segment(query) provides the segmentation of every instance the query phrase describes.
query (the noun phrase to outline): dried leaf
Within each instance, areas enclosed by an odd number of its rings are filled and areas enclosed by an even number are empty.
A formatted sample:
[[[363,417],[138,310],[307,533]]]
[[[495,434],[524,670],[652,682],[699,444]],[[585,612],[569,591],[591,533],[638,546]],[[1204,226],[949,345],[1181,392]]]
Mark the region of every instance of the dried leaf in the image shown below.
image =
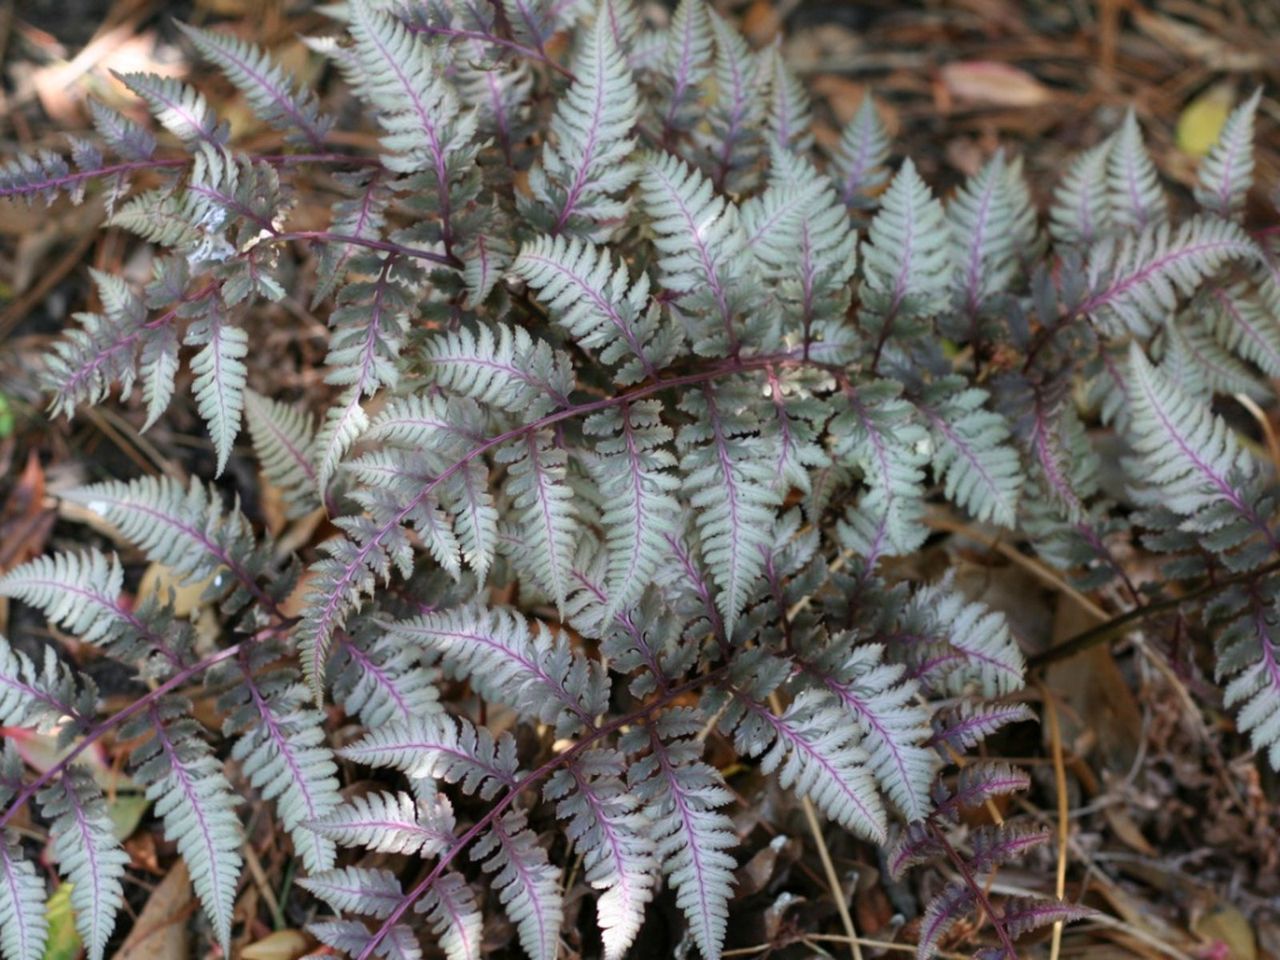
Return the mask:
[[[1052,99],[1052,92],[1026,71],[999,61],[958,61],[944,65],[941,69],[942,80],[948,92],[957,100],[976,105],[1003,107],[1030,107],[1042,105]]]
[[[290,929],[276,931],[244,948],[240,955],[246,960],[295,960],[305,954],[309,945],[307,937],[299,931]]]
[[[189,956],[188,917],[194,905],[192,890],[187,869],[183,862],[177,861],[163,881],[155,888],[122,947],[114,956],[113,960],[169,960]]]

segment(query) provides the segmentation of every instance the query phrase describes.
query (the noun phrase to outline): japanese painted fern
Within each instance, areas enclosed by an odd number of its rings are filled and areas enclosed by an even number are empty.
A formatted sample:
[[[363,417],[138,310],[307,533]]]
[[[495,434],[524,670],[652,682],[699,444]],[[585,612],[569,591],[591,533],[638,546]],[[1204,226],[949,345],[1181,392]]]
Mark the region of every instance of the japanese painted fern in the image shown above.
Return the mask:
[[[1114,422],[1130,444],[1130,500],[1147,543],[1170,557],[1169,580],[1220,585],[1205,616],[1240,729],[1280,768],[1280,617],[1274,472],[1209,404],[1216,392],[1271,397],[1265,378],[1280,373],[1278,257],[1241,228],[1256,96],[1237,111],[1201,169],[1196,216],[1176,222],[1134,118],[1070,167],[1043,228],[1016,159],[999,154],[945,203],[907,160],[891,165],[889,143],[869,97],[828,157],[814,149],[806,94],[775,50],[755,52],[702,0],[683,0],[666,27],[646,24],[630,1],[389,4],[335,4],[335,35],[312,41],[377,124],[377,155],[332,151],[324,105],[255,47],[216,31],[183,29],[288,146],[269,156],[240,150],[199,91],[172,78],[124,77],[165,133],[158,136],[100,103],[92,107],[100,144],[14,157],[0,169],[0,196],[50,202],[102,191],[113,223],[153,244],[152,279],[141,288],[95,272],[99,309],[80,314],[45,363],[54,412],[69,415],[114,390],[143,429],[164,419],[186,383],[209,433],[214,478],[252,451],[297,527],[277,546],[221,487],[166,478],[108,479],[64,494],[124,544],[218,604],[225,629],[211,650],[163,594],[135,604],[121,557],[95,549],[40,558],[0,577],[0,594],[43,611],[50,624],[138,671],[150,690],[115,715],[100,716],[93,684],[49,650],[36,660],[0,639],[0,723],[61,733],[73,752],[39,775],[6,753],[2,825],[35,798],[91,959],[103,958],[117,931],[126,862],[96,783],[76,760],[107,733],[136,741],[132,770],[188,867],[213,940],[230,950],[243,869],[240,808],[248,791],[272,803],[309,893],[339,915],[310,927],[317,940],[353,957],[418,957],[423,936],[454,960],[480,957],[491,908],[502,909],[533,960],[594,948],[565,925],[569,876],[593,897],[601,956],[627,956],[655,899],[669,889],[700,954],[715,960],[726,946],[737,868],[733,786],[705,748],[713,737],[863,843],[886,846],[892,871],[945,854],[958,811],[1029,783],[1012,767],[977,761],[942,779],[942,768],[1007,722],[1022,720],[1023,656],[1002,615],[965,596],[951,580],[909,585],[887,561],[915,553],[951,507],[1098,584],[1114,574],[1112,504],[1092,476],[1088,422]],[[313,293],[330,325],[327,405],[307,411],[275,396],[247,353],[256,313],[297,285],[290,252],[316,260]],[[982,883],[949,885],[924,913],[918,953],[928,957],[964,913],[981,905],[996,933],[984,955],[1009,957],[1020,932],[1082,912],[1051,900],[988,905]],[[45,880],[17,833],[0,842],[0,956],[38,960],[45,940]],[[327,231],[290,226],[297,176],[321,166],[339,191]],[[974,833],[965,854],[978,878],[1044,837],[1015,826]],[[190,699],[202,679],[216,694],[217,730],[194,718]],[[377,769],[383,789],[339,791],[361,768]],[[554,33],[571,38],[563,63],[550,52]]]

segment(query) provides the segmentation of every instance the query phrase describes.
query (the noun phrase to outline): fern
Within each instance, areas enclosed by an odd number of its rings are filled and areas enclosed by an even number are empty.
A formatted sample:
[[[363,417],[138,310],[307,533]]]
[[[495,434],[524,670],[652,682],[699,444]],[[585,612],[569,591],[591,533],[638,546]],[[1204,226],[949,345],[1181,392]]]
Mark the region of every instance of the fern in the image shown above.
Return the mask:
[[[318,479],[315,464],[316,429],[313,419],[306,413],[246,389],[244,396],[246,418],[256,455],[261,465],[263,476],[282,492],[291,517],[303,516],[320,504],[317,495]]]
[[[676,343],[659,323],[658,311],[649,301],[649,283],[644,276],[632,284],[625,266],[611,262],[606,252],[583,241],[541,237],[521,250],[512,266],[513,271],[532,286],[547,303],[555,318],[582,346],[598,352],[603,362],[619,366],[618,379],[624,386],[650,376],[670,361]]]
[[[1253,463],[1240,448],[1224,423],[1179,391],[1160,371],[1153,367],[1136,345],[1131,346],[1129,359],[1133,406],[1132,441],[1140,458],[1153,495],[1165,507],[1192,520],[1205,532],[1218,528],[1225,519],[1217,507],[1224,503],[1252,523],[1261,523],[1236,486],[1254,473]]]
[[[745,290],[730,290],[735,276],[735,259],[743,244],[736,208],[715,192],[710,181],[670,154],[649,158],[640,180],[641,195],[653,225],[661,282],[666,290],[685,296],[689,311],[707,316],[706,323],[697,325],[693,338],[695,351],[705,356],[733,352],[738,342],[736,306]]]
[[[898,683],[905,669],[899,664],[880,663],[884,649],[877,645],[852,646],[849,638],[841,638],[802,662],[804,684],[831,692],[855,718],[861,733],[861,745],[868,755],[866,762],[882,790],[909,821],[921,820],[930,810],[929,791],[938,765],[933,754],[919,744],[929,730],[928,713],[913,702],[919,688],[913,681]]]
[[[1110,199],[1110,208],[1117,226],[1125,230],[1141,231],[1165,221],[1168,215],[1168,202],[1162,188],[1154,165],[1144,145],[1135,110],[1130,107],[1120,128],[1112,139],[1106,167],[1106,181]]]
[[[238,432],[243,411],[246,370],[243,359],[248,352],[248,338],[244,331],[228,324],[224,316],[216,312],[188,330],[187,345],[201,347],[192,360],[193,390],[200,414],[208,423],[217,458],[216,474],[220,474],[225,468]]]
[[[890,141],[872,97],[868,93],[863,98],[856,113],[842,131],[838,149],[833,158],[833,165],[837,174],[841,198],[845,204],[855,209],[873,209],[877,203],[877,193],[890,179],[885,167],[890,151]]]
[[[510,920],[516,927],[521,946],[531,960],[552,960],[557,953],[563,914],[559,870],[549,863],[547,855],[527,826],[524,814],[516,812],[507,814],[493,823],[488,832],[471,850],[472,859],[480,861],[483,871],[494,875],[491,880]]]
[[[1149,336],[1154,325],[1176,306],[1178,294],[1186,296],[1194,292],[1206,278],[1231,260],[1255,258],[1257,250],[1240,228],[1225,220],[1193,219],[1174,231],[1165,222],[1158,223],[1135,235],[1105,238],[1092,249],[1087,276],[1093,291],[1078,309],[1098,319],[1107,332],[1128,331],[1136,336]]]
[[[692,736],[698,732],[699,718],[691,711],[669,711],[654,728],[638,731],[633,741],[647,744],[653,749],[648,758],[630,769],[629,781],[639,800],[652,810],[653,832],[658,860],[677,894],[677,903],[688,918],[696,944],[708,960],[719,957],[726,930],[735,860],[726,852],[738,844],[731,820],[720,810],[732,797],[718,772],[700,760],[703,745]]]
[[[1196,199],[1208,213],[1224,218],[1232,218],[1238,216],[1253,181],[1254,157],[1253,153],[1254,119],[1262,94],[1260,87],[1242,104],[1234,109],[1224,124],[1217,141],[1204,158],[1197,173]]]
[[[325,745],[319,713],[303,706],[307,696],[292,669],[283,668],[262,672],[263,665],[271,662],[277,653],[266,645],[241,658],[227,692],[220,698],[219,705],[227,714],[223,732],[240,734],[231,755],[241,766],[242,775],[268,799],[276,801],[277,814],[309,872],[320,872],[333,867],[335,855],[332,844],[309,829],[308,824],[327,815],[339,803],[337,773],[330,749]]]
[[[73,768],[61,782],[46,789],[39,796],[42,815],[52,823],[55,832],[54,855],[60,871],[71,885],[71,900],[78,931],[92,960],[103,958],[118,913],[124,902],[123,880],[125,866],[130,860],[115,838],[106,803],[99,789],[85,770]]]
[[[765,525],[777,500],[777,490],[769,481],[771,473],[758,436],[752,436],[756,427],[741,394],[709,390],[687,396],[682,406],[699,419],[681,432],[678,441],[685,451],[681,464],[690,490],[690,503],[698,512],[698,532],[704,558],[719,591],[716,601],[728,634],[732,634],[735,621],[744,608],[749,588],[764,569],[763,549],[768,533]]]
[[[139,718],[121,729],[130,738],[146,734],[150,737],[132,753],[138,778],[147,785],[147,796],[164,822],[165,837],[176,844],[189,869],[195,890],[223,950],[229,949],[233,905],[242,865],[240,824],[231,787],[194,722],[181,716],[189,711],[189,704],[171,700],[152,704]]]
[[[253,45],[237,39],[183,24],[178,25],[204,57],[219,67],[245,96],[248,102],[265,121],[316,148],[322,147],[325,134],[331,122],[320,114],[312,96],[305,92],[300,95],[281,68]]]
[[[860,254],[863,266],[861,295],[877,337],[875,361],[891,333],[904,333],[914,328],[911,321],[937,313],[942,308],[951,270],[951,264],[943,209],[918,174],[912,161],[906,160],[881,199],[880,210],[872,221]]]
[[[601,892],[597,904],[598,921],[608,958],[622,957],[636,938],[643,920],[645,904],[651,899],[656,865],[648,821],[622,780],[626,765],[620,752],[600,750],[588,753],[566,770],[556,771],[543,791],[546,799],[557,801],[557,815],[569,821],[566,833],[584,859],[585,881]]]
[[[4,638],[0,635],[0,721],[6,726],[28,726],[45,731],[56,729],[66,716],[83,717],[91,714],[95,693],[92,687],[86,687],[82,693],[78,692],[76,678],[69,668],[59,663],[52,647],[46,647],[42,664],[38,667],[21,651],[14,650]]]
[[[483,697],[510,705],[527,716],[553,725],[561,736],[594,723],[593,717],[603,712],[608,702],[609,681],[594,663],[573,655],[564,637],[552,638],[544,624],[530,625],[511,611],[477,609],[440,612],[389,627],[401,642],[418,644],[441,656],[449,673],[468,680]]]
[[[17,844],[6,835],[0,841],[0,877],[4,881],[0,886],[0,944],[5,960],[26,960],[43,955],[48,931],[44,908],[44,886],[31,862],[23,858]]]
[[[581,34],[582,46],[572,62],[575,81],[560,101],[550,126],[551,139],[543,150],[542,163],[530,172],[530,189],[548,213],[548,231],[553,235],[568,232],[598,240],[605,239],[625,214],[627,205],[616,196],[630,186],[637,174],[631,157],[635,144],[629,135],[638,117],[639,103],[638,92],[602,5],[596,12],[594,26]]]
[[[1027,665],[1009,620],[962,590],[944,541],[952,507],[1029,549],[1116,612],[1115,630],[1177,606],[1178,643],[1211,645],[1239,739],[1280,766],[1275,483],[1223,393],[1271,411],[1280,358],[1274,242],[1239,223],[1253,184],[1256,94],[1235,111],[1195,177],[1199,216],[1181,220],[1130,112],[1117,132],[1067,165],[1042,232],[1021,158],[996,152],[943,204],[909,158],[890,176],[890,137],[870,95],[822,158],[808,92],[775,45],[757,51],[705,0],[682,0],[663,26],[629,1],[393,4],[362,0],[332,8],[339,32],[307,43],[337,67],[324,102],[354,101],[332,116],[263,51],[228,34],[185,27],[184,34],[297,153],[256,153],[235,140],[197,86],[143,74],[123,78],[154,118],[147,126],[94,103],[94,139],[5,158],[0,197],[102,199],[111,223],[150,248],[151,275],[137,283],[94,271],[93,298],[43,359],[53,413],[118,400],[123,420],[164,440],[204,420],[213,456],[163,457],[165,475],[49,489],[123,551],[60,551],[5,571],[0,590],[142,683],[115,714],[56,648],[0,640],[0,723],[75,744],[47,769],[27,771],[15,750],[4,752],[2,827],[33,799],[91,958],[117,948],[125,864],[81,755],[104,740],[128,755],[193,883],[213,941],[228,950],[241,878],[240,798],[269,812],[271,857],[298,865],[286,915],[331,908],[309,930],[326,948],[358,957],[481,956],[487,913],[502,906],[525,954],[590,953],[598,942],[573,919],[584,896],[606,958],[627,956],[665,884],[700,955],[717,960],[737,919],[733,769],[777,775],[770,811],[800,802],[881,851],[892,874],[946,859],[953,868],[924,909],[918,949],[926,957],[966,917],[986,917],[979,955],[1008,956],[1020,932],[1084,914],[1073,904],[1002,899],[986,880],[1044,838],[1016,821],[969,830],[965,811],[1029,787],[1028,775],[998,760],[949,763],[1035,713],[1017,699]],[[0,955],[26,960],[43,954],[45,883],[25,851],[7,836],[0,850]],[[301,393],[285,395],[251,351],[261,317],[287,335]],[[201,635],[166,590],[135,600],[138,558],[201,593]],[[253,465],[290,522],[269,539]],[[201,679],[215,695],[220,730],[204,729],[190,700]],[[1136,548],[1162,556],[1160,576],[1131,577]],[[1117,437],[1129,445],[1118,476],[1103,470]]]
[[[383,129],[384,165],[398,173],[412,173],[430,168],[442,187],[447,181],[447,171],[454,154],[469,135],[474,121],[468,116],[460,116],[456,94],[439,73],[428,49],[401,23],[362,0],[351,5],[350,31],[354,42],[354,56],[362,93],[378,111]]]

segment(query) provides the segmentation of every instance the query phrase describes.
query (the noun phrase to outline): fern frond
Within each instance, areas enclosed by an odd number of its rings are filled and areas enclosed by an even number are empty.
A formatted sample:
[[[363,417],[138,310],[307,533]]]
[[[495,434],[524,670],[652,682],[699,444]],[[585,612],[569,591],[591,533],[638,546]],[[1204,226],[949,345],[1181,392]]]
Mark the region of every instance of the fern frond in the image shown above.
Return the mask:
[[[925,404],[919,405],[933,428],[937,448],[931,465],[935,475],[943,481],[946,495],[980,521],[1012,527],[1016,521],[1017,505],[1023,482],[1023,468],[1016,450],[1010,443],[1010,431],[1004,418],[985,407],[989,395],[982,389],[970,388],[944,395],[936,406]]]
[[[434,382],[448,391],[518,415],[530,422],[558,406],[568,406],[567,398],[573,387],[573,367],[567,356],[552,349],[546,342],[533,339],[523,328],[494,324],[479,327],[476,333],[466,327],[433,338],[425,347],[422,354]]]
[[[952,882],[930,900],[922,917],[917,943],[916,960],[930,960],[940,949],[942,940],[950,929],[968,913],[974,902],[973,895],[969,888],[958,882]]]
[[[370,396],[381,386],[395,387],[399,380],[398,360],[402,342],[416,307],[407,277],[400,277],[401,272],[411,274],[399,260],[389,257],[385,259],[363,258],[351,264],[352,269],[366,268],[373,275],[373,279],[356,279],[346,284],[339,293],[336,306],[328,318],[332,332],[325,361],[328,368],[325,378],[329,384],[354,388],[363,396]]]
[[[899,318],[906,320],[933,315],[943,308],[952,270],[948,232],[943,207],[920,177],[912,161],[907,159],[881,199],[880,207],[861,246],[863,284],[860,293],[864,307],[877,316],[883,340]]]
[[[606,504],[600,520],[605,530],[608,571],[604,623],[633,603],[653,577],[668,550],[665,536],[676,535],[679,506],[674,494],[680,483],[674,473],[675,457],[667,448],[673,432],[661,422],[660,408],[655,401],[642,401],[594,415],[584,423],[584,433],[600,437],[595,448],[600,457],[592,471]]]
[[[1224,690],[1224,706],[1238,709],[1237,726],[1241,733],[1249,734],[1254,750],[1266,751],[1272,769],[1280,769],[1280,615],[1274,597],[1270,603],[1256,591],[1247,600],[1235,621],[1229,624],[1219,640],[1216,673],[1219,679],[1232,678]]]
[[[645,163],[640,182],[641,197],[652,223],[662,286],[670,292],[683,295],[681,308],[709,314],[720,328],[701,332],[693,348],[702,355],[713,355],[731,352],[739,337],[735,325],[736,300],[729,287],[737,274],[735,264],[744,244],[736,206],[717,194],[710,180],[673,154],[651,155]]]
[[[1068,166],[1066,174],[1055,189],[1050,215],[1050,232],[1057,243],[1085,246],[1097,240],[1111,230],[1113,221],[1111,199],[1107,189],[1106,170],[1112,142],[1108,140],[1074,157]]]
[[[774,144],[781,149],[800,155],[807,155],[813,145],[811,106],[807,92],[788,65],[780,46],[775,43],[764,55],[769,71],[768,129]]]
[[[857,210],[874,210],[880,190],[891,179],[886,166],[890,152],[889,138],[872,96],[869,92],[864,95],[856,113],[842,131],[838,147],[832,159],[841,198],[846,205]]]
[[[918,590],[912,604],[923,612],[943,639],[944,647],[935,660],[927,664],[921,674],[940,673],[947,690],[957,695],[962,694],[970,683],[976,683],[984,696],[990,698],[1005,695],[1021,688],[1024,682],[1025,660],[1002,614],[991,610],[981,603],[970,602],[946,580]]]
[[[242,417],[247,370],[243,358],[248,354],[248,337],[244,329],[231,325],[230,319],[220,305],[189,327],[185,340],[186,345],[202,347],[192,358],[191,367],[194,376],[192,387],[198,410],[208,427],[217,458],[215,476],[221,475],[227,464],[233,444],[238,434]]]
[[[331,750],[326,746],[322,713],[306,707],[307,696],[293,668],[281,667],[265,671],[260,669],[280,654],[270,643],[242,656],[229,678],[231,686],[219,700],[219,708],[225,713],[224,734],[239,734],[230,754],[241,766],[242,773],[266,800],[274,801],[280,822],[289,835],[309,874],[331,869],[336,858],[333,843],[312,831],[307,824],[324,816],[339,805],[337,770]]]
[[[38,667],[22,651],[13,649],[4,637],[0,634],[0,726],[30,727],[47,733],[58,728],[66,716],[85,724],[93,715],[96,693],[92,685],[86,684],[77,692],[76,676],[70,668],[59,662],[52,646],[45,646],[42,665]]]
[[[639,94],[625,57],[618,47],[603,5],[597,8],[594,25],[582,32],[572,65],[575,80],[558,103],[541,156],[541,164],[530,170],[529,189],[549,214],[548,231],[603,242],[623,218],[627,208],[626,201],[618,198],[633,182],[637,172],[631,158],[636,143],[630,136],[639,114]]]
[[[762,267],[766,283],[772,284],[783,310],[783,319],[804,332],[806,345],[817,335],[834,340],[839,334],[849,302],[849,285],[856,263],[856,239],[848,217],[830,185],[807,161],[796,158],[792,165],[799,173],[795,181],[774,182],[765,192],[743,203],[742,218],[749,248]]]
[[[1079,312],[1097,319],[1109,333],[1127,332],[1144,338],[1176,308],[1178,296],[1189,296],[1209,277],[1231,260],[1251,260],[1258,255],[1256,246],[1238,226],[1225,220],[1194,218],[1175,230],[1162,221],[1135,234],[1104,237],[1092,247],[1088,263],[1088,282],[1093,292],[1080,304]]]
[[[866,766],[868,759],[841,710],[833,706],[830,695],[810,689],[801,693],[780,717],[751,696],[735,691],[733,702],[721,721],[722,730],[733,731],[736,750],[744,755],[761,756],[761,769],[766,773],[777,771],[780,785],[808,798],[834,822],[873,842],[882,843],[886,836],[886,815]]]
[[[0,838],[0,950],[5,960],[36,960],[44,955],[48,932],[48,926],[45,911],[45,888],[43,880],[38,876],[32,863],[23,857],[17,842],[6,831]]]
[[[961,811],[982,806],[990,799],[1025,791],[1030,786],[1030,777],[1023,771],[1004,763],[969,764],[961,770],[953,791],[938,803],[936,813],[940,816],[948,816],[958,819]]]
[[[1271,378],[1280,378],[1280,288],[1269,282],[1255,295],[1243,284],[1224,288],[1212,288],[1204,302],[1208,312],[1207,321],[1218,341],[1244,359],[1254,364]]]
[[[326,494],[343,458],[369,426],[369,418],[362,404],[362,395],[357,385],[341,393],[336,403],[327,410],[314,441],[316,453],[316,494],[321,497]]]
[[[510,920],[515,926],[522,947],[531,960],[554,960],[558,950],[560,930],[563,920],[563,904],[560,889],[560,870],[549,862],[546,852],[528,827],[525,814],[520,811],[509,811],[496,821],[470,850],[471,859],[481,861],[483,871],[494,875],[491,881]]]
[[[1245,483],[1256,471],[1252,458],[1241,449],[1226,423],[1151,365],[1136,342],[1129,350],[1129,380],[1132,404],[1131,439],[1140,466],[1135,472],[1143,480],[1143,488],[1135,492],[1142,502],[1157,504],[1191,519],[1197,529],[1208,531],[1222,526],[1229,518],[1214,508],[1224,504],[1251,525],[1267,533],[1267,526],[1247,498]]]
[[[68,329],[61,340],[56,341],[47,362],[47,381],[54,392],[49,405],[54,412],[70,417],[79,403],[96,404],[105,399],[114,383],[120,383],[122,399],[129,396],[137,376],[136,358],[140,347],[160,336],[172,341],[172,333],[165,328],[158,331],[147,326],[147,312],[145,302],[119,277],[93,270],[91,274],[104,310],[103,314],[77,313],[75,317],[81,327]],[[172,389],[171,371],[164,389],[155,388],[155,396],[167,403],[167,391]],[[172,369],[176,369],[176,341]]]
[[[482,919],[472,889],[460,875],[452,871],[445,871],[432,885],[423,898],[415,907],[415,911],[426,916],[438,941],[448,960],[481,960]]]
[[[710,173],[714,186],[739,193],[759,175],[753,170],[761,154],[764,113],[762,98],[762,72],[758,61],[739,32],[712,8],[708,8],[707,14],[714,39],[713,65],[716,94],[706,118],[706,128],[694,127],[693,134],[702,151],[701,167]]]
[[[241,39],[193,27],[179,21],[178,26],[205,58],[219,67],[245,98],[260,118],[275,128],[290,134],[291,138],[306,142],[318,149],[323,149],[325,133],[333,122],[320,113],[313,94],[306,90],[299,92],[282,68],[258,47]]]
[[[936,732],[930,740],[930,745],[944,745],[960,754],[967,752],[1008,724],[1035,720],[1035,715],[1026,704],[987,704],[962,701],[957,707],[935,718]]]
[[[1023,821],[980,827],[973,832],[970,841],[972,856],[969,862],[971,869],[978,873],[986,873],[1023,856],[1029,851],[1048,842],[1050,838],[1049,832],[1036,824]]]
[[[132,752],[138,778],[147,785],[146,797],[155,803],[155,814],[163,820],[166,839],[175,843],[189,870],[193,885],[223,951],[229,951],[233,906],[242,865],[240,821],[235,812],[236,796],[195,721],[184,718],[190,711],[190,703],[172,698],[152,704],[122,728],[122,738],[129,739],[150,733],[149,738]]]
[[[371,766],[399,769],[411,779],[433,778],[460,784],[466,793],[477,793],[484,800],[492,799],[501,788],[515,787],[518,764],[514,739],[504,732],[496,741],[487,727],[476,728],[466,721],[438,715],[391,723],[370,732],[361,740],[340,750],[339,754],[345,759]]]
[[[414,716],[426,716],[441,712],[435,681],[439,673],[421,666],[413,651],[404,649],[393,643],[378,629],[376,641],[367,639],[368,630],[354,629],[353,634],[339,633],[336,655],[329,661],[332,691],[335,700],[349,715],[358,716],[366,728],[378,728],[393,719],[406,720]]]
[[[137,161],[144,161],[152,157],[156,148],[155,138],[150,132],[129,118],[89,97],[86,102],[96,131],[111,150],[128,160]]]
[[[557,27],[556,16],[557,8],[548,0],[501,0],[501,5],[517,39],[540,50]]]
[[[195,146],[202,142],[218,151],[222,150],[227,138],[228,130],[226,124],[219,124],[216,115],[200,92],[172,78],[143,73],[115,74],[124,85],[146,103],[151,112],[162,125],[189,146]]]
[[[764,548],[769,543],[774,509],[780,501],[780,493],[773,481],[773,474],[754,414],[741,391],[730,386],[687,393],[680,406],[696,420],[682,428],[676,441],[682,450],[680,464],[698,532],[704,558],[717,588],[716,604],[725,623],[725,633],[731,637],[735,622],[746,606],[751,586],[764,570]]]
[[[287,506],[287,516],[294,519],[304,516],[321,505],[317,494],[318,482],[314,460],[316,427],[313,417],[306,412],[250,390],[244,392],[245,414],[255,452],[264,477],[281,492]]]
[[[602,361],[618,368],[617,381],[626,386],[656,374],[657,369],[671,361],[677,341],[660,325],[658,307],[650,303],[648,278],[643,274],[632,284],[625,264],[616,263],[606,250],[577,239],[540,237],[522,247],[511,269],[535,289],[548,307],[553,318],[584,347],[598,352]]]
[[[1015,898],[1006,902],[1002,912],[1001,921],[1012,938],[1019,938],[1031,931],[1060,922],[1068,923],[1089,918],[1095,912],[1089,908],[1078,905],[1035,898]]]
[[[686,916],[695,941],[705,960],[719,960],[726,932],[729,900],[734,879],[735,860],[728,852],[739,846],[732,820],[720,810],[734,799],[719,772],[701,760],[703,742],[696,737],[706,720],[691,708],[678,708],[661,713],[653,727],[637,728],[623,745],[638,750],[648,745],[650,753],[630,766],[627,783],[650,814],[658,861],[676,893],[677,904]]]
[[[447,798],[438,794],[424,802],[404,793],[375,793],[353,798],[350,802],[309,823],[308,827],[321,835],[345,846],[362,847],[373,851],[430,857],[440,854],[454,841],[454,814]]]
[[[923,471],[930,439],[926,430],[915,421],[912,407],[898,396],[901,387],[889,381],[874,381],[845,396],[848,406],[832,419],[829,430],[834,439],[835,462],[859,470],[868,489],[855,508],[851,508],[836,529],[843,544],[859,553],[870,566],[882,555],[904,555],[916,549],[928,534],[923,524]]]
[[[469,139],[474,126],[473,114],[461,115],[455,91],[432,58],[430,48],[398,20],[364,0],[351,3],[349,29],[354,40],[354,52],[361,78],[360,92],[377,111],[385,133],[381,141],[384,148],[383,163],[392,171],[406,174],[431,169],[441,187],[447,194],[448,170],[453,154]]]
[[[50,822],[54,857],[62,874],[71,886],[71,900],[77,929],[87,949],[90,960],[102,960],[124,898],[122,881],[125,866],[131,861],[113,834],[113,827],[102,792],[85,768],[74,766],[68,768],[61,779],[41,792],[38,797],[43,817]]]
[[[64,492],[63,498],[83,506],[115,526],[123,537],[142,549],[151,561],[168,567],[182,582],[191,583],[214,577],[209,590],[219,595],[226,592],[233,578],[237,594],[259,590],[253,580],[264,564],[248,521],[238,510],[224,512],[215,492],[193,479],[186,489],[169,477],[145,477],[126,482],[109,481]],[[224,566],[230,574],[218,574]]]
[[[666,32],[666,47],[663,68],[660,75],[666,83],[664,90],[663,130],[675,132],[687,130],[695,126],[702,116],[698,102],[702,95],[702,85],[709,75],[712,50],[712,35],[708,6],[701,0],[679,0]]]
[[[626,765],[623,756],[615,750],[592,750],[566,768],[555,772],[544,789],[544,798],[556,801],[556,815],[569,821],[566,831],[578,854],[583,857],[585,881],[598,891],[597,914],[604,945],[604,956],[610,960],[620,960],[633,943],[643,921],[645,906],[652,897],[657,865],[648,820],[622,780]]]
[[[387,960],[423,960],[422,948],[412,928],[405,924],[394,924],[386,932],[382,939],[375,945],[373,941],[374,935],[364,924],[354,921],[328,921],[308,924],[307,929],[322,943],[351,957],[361,956],[370,950],[372,956]]]
[[[861,731],[861,745],[868,755],[867,763],[885,795],[911,822],[922,819],[931,811],[930,788],[939,764],[935,754],[923,745],[930,735],[928,711],[916,703],[918,685],[910,679],[903,681],[904,667],[882,662],[884,648],[878,644],[850,645],[851,637],[835,641],[814,656],[800,661],[807,686],[829,690],[855,719]]]
[[[958,307],[970,317],[978,314],[993,294],[1005,292],[1018,268],[1018,233],[1013,229],[1017,210],[1003,152],[997,152],[974,176],[969,178],[945,209],[951,230],[955,271],[952,285]]]
[[[390,870],[347,866],[296,880],[298,884],[339,912],[352,913],[382,919],[390,915],[404,899],[400,882]]]
[[[564,634],[553,632],[541,621],[528,622],[512,609],[473,606],[437,612],[387,625],[389,630],[402,642],[421,646],[440,655],[449,674],[470,681],[475,691],[488,700],[509,705],[526,717],[554,725],[559,737],[593,725],[595,716],[603,712],[608,705],[609,679],[600,664],[573,652]]]
[[[1242,394],[1258,400],[1266,400],[1270,393],[1252,369],[1234,355],[1199,318],[1185,315],[1167,323],[1164,331],[1166,351],[1161,364],[1170,377],[1189,394],[1201,398],[1217,393]]]
[[[0,579],[0,596],[15,598],[42,610],[50,622],[105,650],[116,659],[126,662],[143,662],[147,675],[160,676],[183,664],[187,645],[179,628],[169,640],[164,635],[167,625],[162,617],[151,617],[149,605],[132,610],[123,599],[124,571],[118,559],[95,550],[41,557],[14,569]]]
[[[559,610],[563,611],[570,584],[573,553],[579,527],[578,512],[568,480],[568,455],[550,430],[532,431],[498,452],[495,459],[508,465],[507,493],[531,554],[538,559],[536,566],[541,583],[549,589]]]
[[[1131,107],[1127,112],[1121,127],[1111,138],[1106,170],[1106,179],[1113,221],[1125,231],[1142,231],[1168,220],[1168,200],[1161,186],[1155,166],[1145,146],[1135,110]]]
[[[1200,163],[1195,190],[1196,201],[1209,213],[1227,219],[1238,217],[1253,181],[1254,160],[1254,121],[1263,90],[1260,86],[1246,101],[1235,108],[1227,118],[1214,145]]]

